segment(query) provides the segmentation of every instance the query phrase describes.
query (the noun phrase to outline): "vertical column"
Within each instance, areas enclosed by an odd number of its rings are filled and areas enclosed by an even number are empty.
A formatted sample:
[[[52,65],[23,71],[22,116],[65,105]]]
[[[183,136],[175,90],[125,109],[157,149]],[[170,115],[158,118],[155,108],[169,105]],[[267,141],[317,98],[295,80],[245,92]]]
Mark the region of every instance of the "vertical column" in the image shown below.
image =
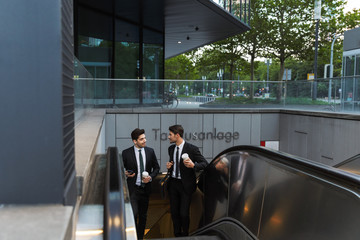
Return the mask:
[[[76,199],[74,157],[70,155],[73,149],[73,103],[62,99],[71,95],[72,71],[72,57],[73,47],[68,45],[72,40],[72,32],[72,19],[62,19],[64,12],[69,11],[72,17],[71,1],[63,0],[29,2],[25,0],[15,0],[11,1],[3,1],[0,11],[0,26],[3,32],[1,53],[0,57],[1,67],[0,107],[1,111],[0,126],[1,130],[0,139],[0,202],[6,204],[24,204],[57,203],[73,204]],[[62,6],[62,2],[68,2],[65,10]],[[63,84],[68,84],[69,89],[64,88]],[[65,166],[65,157],[69,160]],[[70,26],[69,28],[63,29],[63,26]],[[63,112],[67,112],[67,116],[63,116]],[[64,124],[65,120],[67,123],[66,130]],[[66,107],[62,101],[66,101]]]

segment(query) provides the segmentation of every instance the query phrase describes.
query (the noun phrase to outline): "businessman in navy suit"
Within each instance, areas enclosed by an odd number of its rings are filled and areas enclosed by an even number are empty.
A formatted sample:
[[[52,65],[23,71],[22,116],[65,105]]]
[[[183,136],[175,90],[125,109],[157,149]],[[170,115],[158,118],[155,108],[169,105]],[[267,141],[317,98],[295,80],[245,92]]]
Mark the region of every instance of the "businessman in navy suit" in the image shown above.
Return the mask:
[[[195,172],[204,169],[208,164],[205,158],[201,154],[197,147],[187,142],[183,139],[184,130],[181,125],[174,125],[169,127],[169,134],[168,138],[171,143],[175,143],[169,147],[168,151],[170,159],[166,166],[171,175],[168,185],[168,190],[170,202],[170,207],[174,230],[175,237],[188,236],[189,232],[189,222],[190,224],[189,214],[191,198],[196,189],[196,176]],[[184,159],[182,157],[184,153],[188,154],[188,158]]]
[[[137,128],[132,131],[131,135],[134,146],[124,150],[122,153],[123,162],[126,170],[127,181],[130,197],[132,207],[136,223],[138,239],[143,239],[146,223],[149,200],[149,196],[151,192],[151,181],[159,172],[160,168],[154,151],[152,148],[146,147],[146,138],[144,129],[139,129]],[[145,170],[149,175],[143,178],[142,174]]]

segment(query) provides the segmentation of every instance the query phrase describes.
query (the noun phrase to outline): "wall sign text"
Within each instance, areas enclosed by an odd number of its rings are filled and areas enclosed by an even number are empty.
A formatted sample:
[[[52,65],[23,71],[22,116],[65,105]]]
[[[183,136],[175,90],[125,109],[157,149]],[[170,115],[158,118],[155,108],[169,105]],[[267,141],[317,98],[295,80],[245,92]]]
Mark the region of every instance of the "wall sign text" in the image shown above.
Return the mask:
[[[240,136],[239,132],[217,132],[216,128],[214,128],[212,132],[185,132],[183,136],[185,140],[201,140],[199,141],[206,140],[224,140],[228,143],[232,141],[232,139],[237,140]],[[155,141],[159,139],[162,141],[164,141],[168,140],[168,133],[163,132],[162,134],[159,129],[155,129],[155,128],[151,130],[154,132],[155,136]]]

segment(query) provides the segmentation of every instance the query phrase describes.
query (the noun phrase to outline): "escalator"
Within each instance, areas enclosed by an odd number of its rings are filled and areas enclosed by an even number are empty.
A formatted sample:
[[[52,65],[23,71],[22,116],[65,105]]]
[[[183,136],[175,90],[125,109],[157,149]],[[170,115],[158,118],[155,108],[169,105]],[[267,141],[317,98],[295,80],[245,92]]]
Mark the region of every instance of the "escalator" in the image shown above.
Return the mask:
[[[360,175],[360,154],[358,154],[340,163],[335,165],[334,167],[354,174]]]
[[[226,230],[221,239],[264,239],[268,240],[297,239],[360,239],[360,229],[358,225],[360,218],[360,180],[359,176],[335,168],[280,152],[252,146],[236,146],[228,149],[218,155],[207,167],[199,177],[198,188],[193,197],[190,215],[192,234],[199,234],[198,229],[203,229],[223,219],[232,219],[243,227],[245,234],[241,235],[232,234],[238,230]],[[171,219],[169,213],[166,213],[153,225],[145,237],[152,238],[169,238],[172,234]],[[216,234],[216,231],[207,231],[207,235]],[[156,194],[152,197],[156,199]]]
[[[299,239],[324,239],[328,240],[337,239],[360,239],[360,229],[358,225],[360,218],[360,177],[352,173],[297,157],[260,147],[248,146],[236,146],[228,149],[219,154],[198,177],[198,188],[193,196],[190,212],[190,228],[191,236],[182,239],[208,239],[212,240],[229,239],[243,240],[260,239],[268,240]],[[91,239],[136,239],[136,234],[134,222],[121,160],[116,148],[109,148],[105,165],[104,160],[99,161],[98,167],[103,173],[95,173],[96,178],[95,182],[100,182],[104,189],[102,193],[98,190],[93,189],[87,190],[93,193],[96,202],[92,202],[85,196],[83,207],[96,206],[96,214],[102,217],[102,224],[98,224],[103,231],[101,238],[87,238]],[[152,183],[153,191],[150,198],[145,239],[167,239],[173,237],[173,231],[168,198],[162,199],[158,181],[164,176],[160,174]],[[105,196],[100,204],[98,194]]]
[[[124,172],[124,168],[120,160],[117,148],[108,148],[106,155],[96,155],[89,168],[89,179],[84,185],[84,190],[81,199],[78,212],[78,217],[76,231],[76,240],[108,240],[112,239],[121,240],[133,240],[137,239],[134,219],[129,196]]]

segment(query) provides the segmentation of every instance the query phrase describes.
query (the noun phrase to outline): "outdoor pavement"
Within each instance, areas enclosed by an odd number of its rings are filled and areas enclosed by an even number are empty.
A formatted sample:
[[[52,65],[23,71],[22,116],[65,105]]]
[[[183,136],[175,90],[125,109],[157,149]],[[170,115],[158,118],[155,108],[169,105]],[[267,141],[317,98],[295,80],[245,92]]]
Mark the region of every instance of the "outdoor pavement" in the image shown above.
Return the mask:
[[[194,98],[180,98],[177,108],[181,109],[202,108],[202,109],[207,108],[212,109],[216,108],[225,109],[257,109],[262,108],[287,109],[298,110],[315,111],[336,112],[340,112],[341,108],[340,104],[336,103],[337,104],[314,105],[302,105],[280,104],[230,104],[226,105],[216,104],[208,104],[200,102],[196,102]]]

